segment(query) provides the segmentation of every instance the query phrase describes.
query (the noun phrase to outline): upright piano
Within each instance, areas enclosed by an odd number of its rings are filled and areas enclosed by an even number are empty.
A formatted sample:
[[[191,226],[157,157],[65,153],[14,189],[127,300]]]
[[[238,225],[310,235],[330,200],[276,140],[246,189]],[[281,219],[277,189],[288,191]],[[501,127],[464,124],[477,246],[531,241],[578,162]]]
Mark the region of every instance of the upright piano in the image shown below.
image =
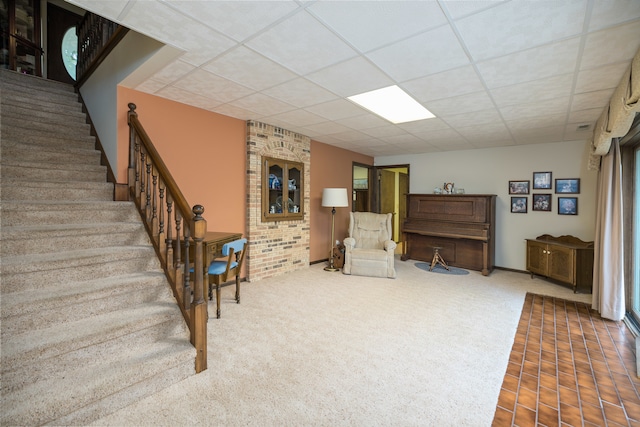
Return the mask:
[[[448,194],[407,194],[408,214],[402,226],[404,241],[402,260],[412,259],[428,262],[432,261],[435,247],[439,247],[439,253],[448,265],[479,271],[485,276],[490,274],[494,267],[495,245],[495,213],[496,195]]]

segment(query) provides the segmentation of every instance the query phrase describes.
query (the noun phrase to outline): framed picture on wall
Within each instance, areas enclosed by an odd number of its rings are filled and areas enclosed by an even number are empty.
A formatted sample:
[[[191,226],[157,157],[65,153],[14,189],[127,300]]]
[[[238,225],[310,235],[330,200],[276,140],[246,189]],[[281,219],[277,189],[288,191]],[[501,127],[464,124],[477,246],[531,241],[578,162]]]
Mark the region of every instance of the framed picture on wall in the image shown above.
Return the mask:
[[[571,179],[555,179],[555,193],[570,194],[580,194],[580,179],[575,178]]]
[[[533,172],[533,189],[552,189],[552,172]]]
[[[528,198],[526,197],[511,197],[511,212],[514,213],[527,213],[528,205],[527,207]]]
[[[546,211],[551,212],[551,198],[552,198],[550,194],[533,194],[532,199],[533,197],[532,204],[532,211]]]
[[[530,181],[526,180],[527,181],[509,181],[509,194],[529,194],[529,191]]]
[[[578,215],[578,197],[558,197],[558,215]]]

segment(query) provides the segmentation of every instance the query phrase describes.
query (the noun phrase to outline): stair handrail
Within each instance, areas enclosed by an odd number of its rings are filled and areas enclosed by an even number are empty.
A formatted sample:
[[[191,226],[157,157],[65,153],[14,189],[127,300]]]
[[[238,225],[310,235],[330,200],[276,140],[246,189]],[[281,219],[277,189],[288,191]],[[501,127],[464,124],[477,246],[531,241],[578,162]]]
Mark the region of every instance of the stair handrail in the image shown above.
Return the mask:
[[[196,373],[207,369],[207,305],[204,293],[204,271],[203,240],[207,229],[206,221],[202,216],[205,207],[196,204],[191,208],[139,120],[135,104],[129,102],[128,121],[130,132],[128,179],[129,194],[139,211],[183,315],[190,329],[191,342],[196,349]],[[190,284],[193,276],[193,286]]]

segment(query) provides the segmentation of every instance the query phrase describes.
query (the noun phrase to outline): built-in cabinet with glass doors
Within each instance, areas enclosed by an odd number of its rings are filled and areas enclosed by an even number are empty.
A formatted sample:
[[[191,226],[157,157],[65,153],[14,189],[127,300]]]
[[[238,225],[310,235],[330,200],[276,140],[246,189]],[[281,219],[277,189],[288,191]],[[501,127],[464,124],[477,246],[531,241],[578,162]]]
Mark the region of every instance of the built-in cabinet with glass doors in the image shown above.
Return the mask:
[[[304,215],[304,182],[303,163],[269,157],[262,157],[262,169],[263,173],[262,180],[262,217],[264,221],[302,220]]]
[[[0,31],[2,39],[2,44],[0,52],[0,67],[26,74],[42,76],[42,50],[41,45],[39,0],[5,0],[0,2]]]

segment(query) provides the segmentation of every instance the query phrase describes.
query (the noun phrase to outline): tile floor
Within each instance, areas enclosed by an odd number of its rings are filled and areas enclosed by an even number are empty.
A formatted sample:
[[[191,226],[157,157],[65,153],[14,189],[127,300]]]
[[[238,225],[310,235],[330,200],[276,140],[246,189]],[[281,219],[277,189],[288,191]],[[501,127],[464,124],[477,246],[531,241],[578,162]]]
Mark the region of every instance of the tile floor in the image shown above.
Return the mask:
[[[531,294],[527,294],[515,338],[493,421],[493,426],[587,426],[640,426],[640,380],[636,375],[634,337],[623,322],[615,322],[603,319],[596,313],[591,311],[588,304]]]

